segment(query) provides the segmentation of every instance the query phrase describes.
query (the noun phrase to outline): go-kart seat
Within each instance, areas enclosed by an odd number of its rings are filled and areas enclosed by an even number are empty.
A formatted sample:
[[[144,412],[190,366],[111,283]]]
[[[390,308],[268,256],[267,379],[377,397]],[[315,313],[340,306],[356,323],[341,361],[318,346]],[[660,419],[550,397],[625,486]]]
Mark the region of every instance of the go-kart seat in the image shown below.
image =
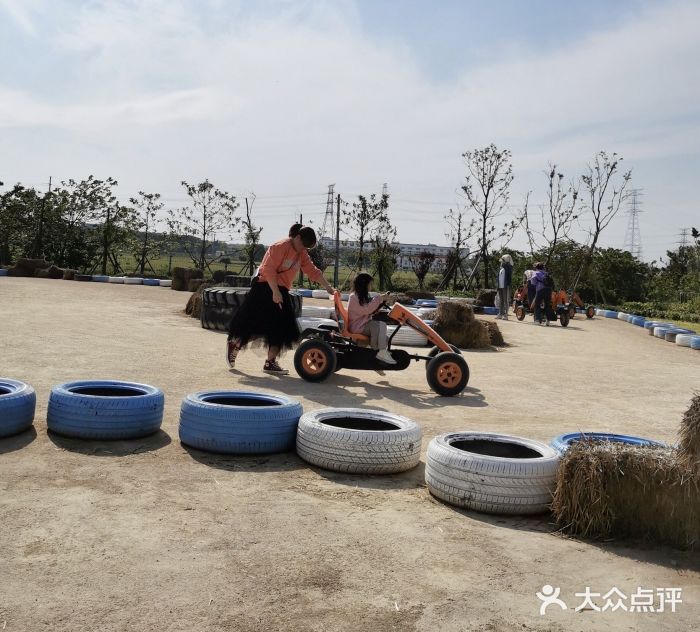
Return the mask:
[[[343,304],[340,292],[336,291],[334,294],[334,305],[337,319],[341,329],[340,333],[343,336],[351,339],[358,343],[362,343],[369,344],[370,340],[369,336],[359,333],[351,333],[348,328],[349,319],[348,318],[348,312]]]

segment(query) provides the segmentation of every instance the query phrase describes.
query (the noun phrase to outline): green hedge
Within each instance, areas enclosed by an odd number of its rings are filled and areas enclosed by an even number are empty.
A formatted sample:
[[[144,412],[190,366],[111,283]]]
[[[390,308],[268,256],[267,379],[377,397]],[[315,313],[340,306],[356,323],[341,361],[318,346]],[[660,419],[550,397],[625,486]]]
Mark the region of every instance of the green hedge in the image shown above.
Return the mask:
[[[700,298],[695,300],[683,303],[630,302],[626,302],[616,306],[605,306],[605,309],[609,309],[656,319],[678,320],[696,323],[700,323]]]

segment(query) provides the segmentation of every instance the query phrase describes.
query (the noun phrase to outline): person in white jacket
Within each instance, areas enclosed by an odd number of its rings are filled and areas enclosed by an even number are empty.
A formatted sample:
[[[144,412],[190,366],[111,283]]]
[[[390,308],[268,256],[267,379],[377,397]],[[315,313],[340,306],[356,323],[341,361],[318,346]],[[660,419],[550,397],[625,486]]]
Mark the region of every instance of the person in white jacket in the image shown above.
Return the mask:
[[[501,257],[501,266],[498,278],[499,312],[496,319],[508,320],[510,288],[512,284],[513,261],[510,255],[506,254]]]

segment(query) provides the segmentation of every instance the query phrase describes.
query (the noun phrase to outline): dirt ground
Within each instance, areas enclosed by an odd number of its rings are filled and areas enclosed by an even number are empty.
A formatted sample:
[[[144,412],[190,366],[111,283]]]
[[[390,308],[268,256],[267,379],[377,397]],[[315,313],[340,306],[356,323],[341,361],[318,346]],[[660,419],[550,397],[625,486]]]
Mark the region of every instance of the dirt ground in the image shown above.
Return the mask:
[[[341,475],[309,467],[293,453],[261,457],[220,457],[182,447],[177,437],[180,400],[188,392],[212,388],[280,391],[300,399],[306,411],[331,405],[377,408],[405,415],[423,425],[423,459],[429,439],[440,432],[468,429],[510,433],[547,441],[560,432],[582,429],[631,433],[671,441],[694,389],[700,385],[700,353],[647,336],[644,330],[619,321],[575,319],[568,329],[509,321],[501,324],[509,349],[466,353],[472,377],[462,397],[438,398],[426,386],[423,364],[384,378],[370,372],[343,371],[322,385],[307,384],[295,375],[279,378],[263,375],[261,352],[244,351],[233,373],[224,368],[224,335],[201,329],[198,322],[181,314],[188,295],[161,288],[0,277],[0,375],[29,382],[37,391],[36,429],[0,442],[0,630],[140,631],[221,630],[621,631],[696,630],[700,614],[700,555],[617,542],[589,543],[557,535],[549,517],[503,518],[458,510],[433,499],[425,488],[423,466],[402,475],[378,477]],[[133,442],[81,442],[46,434],[46,407],[51,386],[72,380],[97,378],[141,381],[161,387],[167,397],[162,432]],[[574,612],[586,587],[603,595],[615,587],[628,596],[638,588],[683,588],[676,613]],[[559,588],[568,608],[551,607],[540,617],[537,593],[547,583]],[[290,354],[282,362],[291,368]]]

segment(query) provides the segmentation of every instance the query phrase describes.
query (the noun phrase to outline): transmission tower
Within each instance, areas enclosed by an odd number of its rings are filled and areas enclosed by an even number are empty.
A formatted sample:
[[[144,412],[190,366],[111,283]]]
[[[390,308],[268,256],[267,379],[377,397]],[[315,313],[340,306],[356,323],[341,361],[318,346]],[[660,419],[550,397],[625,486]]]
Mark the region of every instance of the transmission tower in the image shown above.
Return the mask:
[[[383,185],[382,192],[382,196],[384,196],[388,195],[388,183],[384,183]]]
[[[681,249],[687,247],[688,245],[688,229],[686,228],[682,228],[680,234],[680,240],[679,245]]]
[[[329,236],[331,239],[335,239],[335,224],[334,201],[334,184],[328,185],[328,193],[326,209],[323,224],[319,238],[319,240],[325,236]]]
[[[636,258],[641,260],[642,254],[642,249],[639,224],[639,215],[641,212],[641,197],[643,194],[641,189],[631,189],[627,213],[629,217],[628,225],[625,236],[624,249],[630,252]]]

